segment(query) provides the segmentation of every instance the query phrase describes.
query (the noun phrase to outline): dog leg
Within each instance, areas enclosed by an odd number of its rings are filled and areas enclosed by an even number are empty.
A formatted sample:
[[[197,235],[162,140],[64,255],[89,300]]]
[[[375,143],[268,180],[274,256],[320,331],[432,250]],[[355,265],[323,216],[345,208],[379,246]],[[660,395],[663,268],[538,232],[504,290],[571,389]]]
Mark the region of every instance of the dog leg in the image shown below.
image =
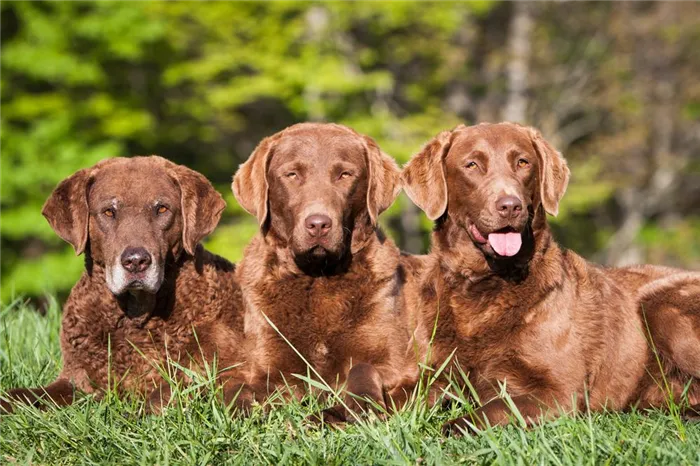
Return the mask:
[[[700,331],[696,330],[700,327],[700,273],[679,273],[653,281],[640,290],[640,304],[643,316],[650,331],[651,343],[663,356],[671,360],[676,367],[695,378],[700,378]]]
[[[692,272],[679,272],[651,282],[640,290],[640,304],[643,316],[649,331],[650,346],[662,356],[663,360],[688,376],[692,377],[690,390],[688,392],[690,406],[681,413],[682,418],[692,421],[700,421],[700,381],[700,330],[700,274]],[[680,383],[672,395],[676,399],[680,397],[684,383]]]
[[[20,404],[31,405],[43,409],[51,406],[52,404],[58,407],[62,407],[72,404],[74,400],[75,388],[69,380],[65,379],[58,379],[49,385],[44,387],[32,388],[19,388],[11,390],[4,395],[5,400],[0,400],[0,413],[7,414],[11,414],[14,410],[14,404]]]
[[[361,363],[352,367],[348,375],[346,392],[343,398],[344,404],[336,405],[312,416],[312,420],[329,424],[355,422],[358,416],[373,410],[375,404],[380,406],[382,410],[386,410],[382,380],[376,368],[370,364]]]
[[[162,414],[164,408],[169,405],[172,397],[172,390],[169,383],[164,382],[159,385],[160,386],[151,392],[147,399],[145,409],[146,414],[154,415],[158,415]]]
[[[253,386],[240,383],[229,383],[224,384],[223,395],[223,400],[226,406],[229,406],[237,413],[244,416],[248,416],[251,412],[254,404],[262,400],[264,391]]]
[[[700,422],[700,404],[697,404],[684,409],[681,413],[681,417],[684,421],[698,423],[696,422]]]
[[[503,426],[512,422],[516,415],[505,400],[499,398],[488,403],[476,410],[471,414],[448,422],[443,425],[442,430],[445,435],[461,436],[464,431],[473,434],[485,429],[489,426]],[[525,421],[527,426],[531,426],[539,423],[542,419],[550,417],[548,413],[548,407],[537,401],[532,396],[519,396],[511,398],[513,403]]]

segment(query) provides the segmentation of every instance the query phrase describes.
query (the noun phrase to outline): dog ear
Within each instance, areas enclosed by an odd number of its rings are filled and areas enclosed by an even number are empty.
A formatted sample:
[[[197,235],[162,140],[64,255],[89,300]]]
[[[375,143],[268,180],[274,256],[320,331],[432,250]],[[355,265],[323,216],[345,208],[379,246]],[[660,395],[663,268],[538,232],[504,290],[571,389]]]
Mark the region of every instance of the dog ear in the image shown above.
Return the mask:
[[[391,206],[401,190],[400,176],[401,172],[394,159],[382,151],[373,139],[363,135],[365,144],[368,172],[367,207],[372,225],[376,226],[378,222],[378,216],[384,211]]]
[[[59,183],[43,206],[42,213],[58,236],[73,246],[77,255],[83,254],[87,243],[89,220],[88,191],[92,178],[93,168],[80,170]]]
[[[569,181],[570,171],[563,156],[546,141],[544,139],[539,131],[533,128],[529,128],[530,136],[533,145],[540,159],[539,174],[540,192],[541,202],[546,212],[555,217],[558,213],[559,203],[565,192]]]
[[[271,136],[262,140],[248,159],[247,161],[241,164],[233,179],[232,190],[235,197],[241,206],[249,213],[257,217],[260,227],[263,227],[268,217],[269,212],[268,203],[268,193],[269,187],[266,174],[268,166],[268,162],[274,146],[275,136]]]
[[[198,243],[215,229],[218,224],[226,204],[220,193],[216,191],[208,179],[198,172],[181,165],[169,163],[169,170],[171,177],[178,183],[181,193],[181,207],[183,219],[183,247],[188,254],[194,255]]]
[[[404,189],[411,200],[426,213],[430,220],[436,220],[444,214],[447,208],[448,194],[444,163],[444,158],[449,148],[452,131],[443,131],[424,146],[420,153],[414,156],[403,169],[401,176]]]

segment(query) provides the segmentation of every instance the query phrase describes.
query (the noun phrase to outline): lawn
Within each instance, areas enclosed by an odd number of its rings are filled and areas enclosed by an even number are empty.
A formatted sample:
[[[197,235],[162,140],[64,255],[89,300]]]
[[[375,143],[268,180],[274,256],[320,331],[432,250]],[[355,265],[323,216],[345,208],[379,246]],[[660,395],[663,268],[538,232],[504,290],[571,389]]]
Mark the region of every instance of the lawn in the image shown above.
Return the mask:
[[[660,412],[623,414],[583,414],[576,418],[566,417],[530,430],[513,427],[491,429],[479,435],[462,438],[444,438],[440,433],[441,423],[471,408],[465,403],[454,403],[450,409],[428,408],[418,402],[385,422],[371,419],[343,430],[312,426],[305,419],[317,406],[317,400],[288,404],[278,403],[267,413],[257,408],[249,418],[232,417],[209,391],[167,410],[162,416],[144,416],[139,401],[119,399],[111,393],[101,400],[85,397],[72,407],[42,412],[33,408],[23,408],[14,414],[0,417],[0,463],[65,464],[449,464],[700,464],[700,424],[685,425],[672,416]],[[52,304],[44,316],[18,303],[0,310],[0,391],[19,386],[34,386],[51,382],[59,371],[61,362],[58,338],[60,315],[58,305]]]

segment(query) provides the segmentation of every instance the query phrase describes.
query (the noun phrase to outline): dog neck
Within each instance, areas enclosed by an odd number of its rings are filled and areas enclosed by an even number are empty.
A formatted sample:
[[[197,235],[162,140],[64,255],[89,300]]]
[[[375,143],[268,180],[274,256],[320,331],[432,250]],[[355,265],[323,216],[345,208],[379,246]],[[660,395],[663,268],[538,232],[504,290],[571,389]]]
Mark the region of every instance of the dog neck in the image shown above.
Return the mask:
[[[148,321],[155,311],[158,299],[158,293],[151,293],[140,290],[129,290],[118,298],[125,315],[130,319],[134,320],[137,325],[141,327]]]

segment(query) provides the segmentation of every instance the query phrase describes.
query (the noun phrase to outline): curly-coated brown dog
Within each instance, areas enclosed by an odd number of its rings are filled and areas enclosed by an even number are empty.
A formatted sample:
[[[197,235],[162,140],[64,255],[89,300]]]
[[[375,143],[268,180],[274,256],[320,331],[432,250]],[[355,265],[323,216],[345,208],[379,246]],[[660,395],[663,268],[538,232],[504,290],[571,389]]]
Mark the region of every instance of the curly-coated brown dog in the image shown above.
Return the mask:
[[[223,199],[201,174],[157,156],[109,159],[74,174],[59,184],[44,206],[43,213],[57,234],[73,246],[77,254],[85,253],[86,270],[72,290],[64,308],[60,340],[64,366],[57,380],[46,387],[10,390],[2,404],[3,411],[12,411],[11,400],[40,405],[44,399],[59,405],[72,404],[75,392],[102,393],[111,384],[121,391],[150,396],[149,409],[159,410],[161,402],[168,400],[170,392],[159,371],[168,356],[183,363],[201,363],[202,358],[209,360],[218,355],[218,368],[229,368],[220,374],[223,382],[242,381],[238,374],[243,325],[240,289],[234,280],[235,270],[231,263],[204,250],[198,242],[214,229],[225,206]],[[228,397],[235,396],[233,385]]]
[[[500,394],[504,386],[518,410],[528,422],[586,409],[664,406],[668,393],[664,379],[677,402],[687,383],[689,404],[700,404],[700,274],[685,274],[669,268],[646,266],[610,270],[591,264],[554,243],[545,215],[556,215],[570,176],[565,160],[535,129],[507,123],[460,127],[441,133],[408,163],[402,175],[407,195],[436,222],[429,263],[416,269],[422,283],[408,299],[417,304],[418,340],[426,355],[434,325],[436,329],[430,354],[432,366],[439,366],[454,352],[453,364],[460,364],[483,405],[474,415],[447,423],[446,430],[508,423],[512,412]]]
[[[264,397],[277,387],[296,386],[295,395],[300,396],[304,384],[294,374],[309,374],[326,382],[335,389],[346,383],[347,392],[368,398],[385,407],[402,402],[417,379],[417,366],[407,331],[402,291],[405,276],[399,262],[400,251],[377,227],[377,216],[391,205],[399,191],[399,170],[392,158],[382,152],[373,140],[341,125],[305,123],[293,126],[263,140],[235,175],[232,188],[240,204],[260,222],[260,232],[248,246],[237,271],[245,302],[245,329],[256,347],[252,356],[258,369],[251,388]],[[324,417],[328,422],[352,420],[347,411],[339,407],[326,412]],[[366,408],[367,404],[359,402],[353,407]],[[346,395],[347,404],[355,399]]]

